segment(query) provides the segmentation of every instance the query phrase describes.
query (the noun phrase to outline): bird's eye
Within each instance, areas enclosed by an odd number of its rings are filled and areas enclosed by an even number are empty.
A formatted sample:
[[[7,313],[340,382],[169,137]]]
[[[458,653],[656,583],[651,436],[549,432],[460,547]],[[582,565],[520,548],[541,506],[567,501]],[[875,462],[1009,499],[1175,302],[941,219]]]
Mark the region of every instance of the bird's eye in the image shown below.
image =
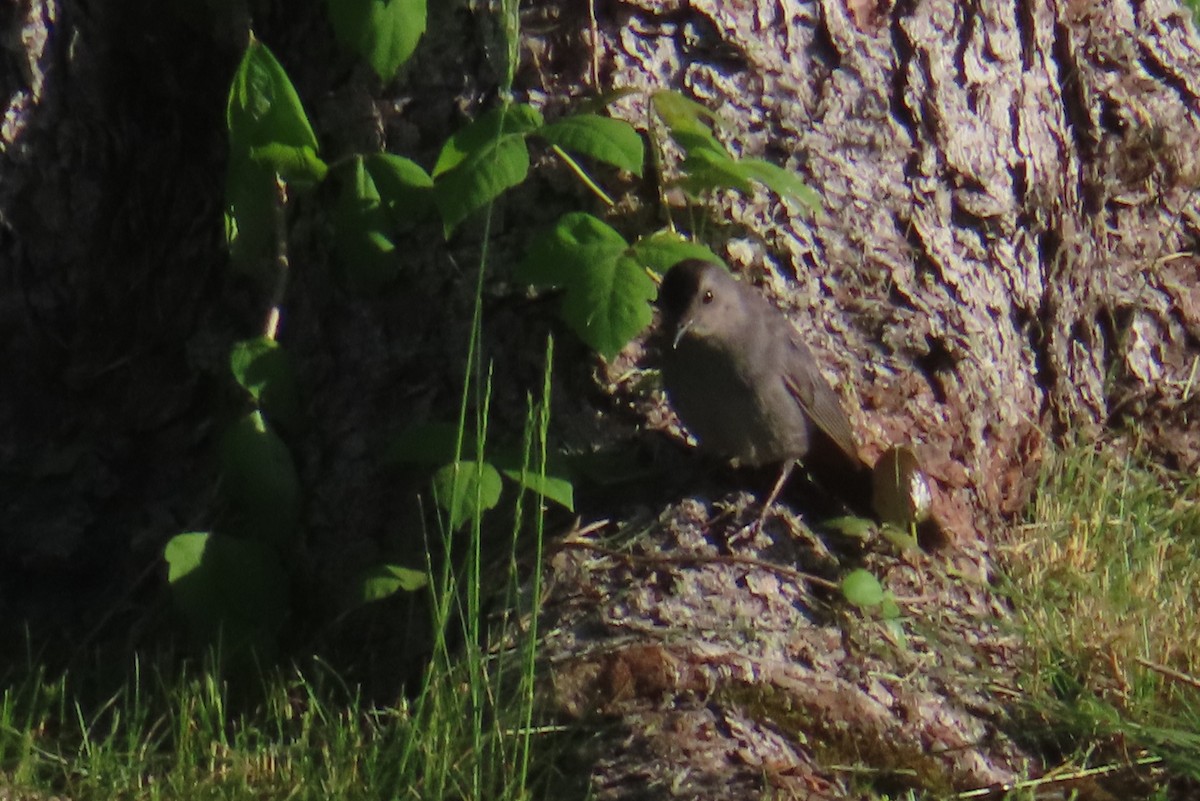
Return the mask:
[[[707,290],[704,294],[702,300],[702,304],[710,304],[714,300],[714,296],[712,290]]]

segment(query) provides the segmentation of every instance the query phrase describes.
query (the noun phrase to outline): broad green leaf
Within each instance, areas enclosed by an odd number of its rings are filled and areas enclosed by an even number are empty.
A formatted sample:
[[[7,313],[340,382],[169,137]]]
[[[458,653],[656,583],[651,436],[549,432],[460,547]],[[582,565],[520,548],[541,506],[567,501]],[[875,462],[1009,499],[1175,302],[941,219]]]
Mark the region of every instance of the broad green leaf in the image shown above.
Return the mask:
[[[690,131],[709,130],[712,126],[726,127],[728,123],[719,114],[700,103],[689,98],[674,90],[658,90],[651,95],[651,102],[656,114],[672,129]]]
[[[256,41],[252,41],[245,52],[232,81],[227,107],[227,126],[232,145],[237,151],[248,153],[251,148],[276,143],[318,149],[318,143],[295,89],[282,67],[267,47]]]
[[[222,470],[222,493],[231,503],[238,514],[235,524],[246,537],[273,545],[282,552],[292,547],[296,536],[300,512],[300,493],[299,480],[290,452],[285,444],[269,427],[260,411],[255,411],[235,422],[225,433],[220,442],[220,463]]]
[[[521,183],[527,175],[530,163],[527,145],[522,137],[506,136],[492,141],[451,170],[440,174],[435,180],[434,197],[443,220],[444,231],[447,238],[466,217],[490,203],[506,190]]]
[[[563,459],[553,451],[548,454],[544,477],[528,463],[528,455],[514,447],[501,447],[491,454],[490,461],[503,475],[531,491],[573,512],[573,483],[568,477],[567,467]]]
[[[896,620],[902,616],[902,612],[894,597],[888,592],[882,600],[880,609],[881,615],[885,620]]]
[[[698,259],[723,264],[722,260],[705,245],[684,239],[677,233],[664,230],[643,238],[633,245],[632,252],[637,261],[660,275],[665,274],[672,266],[686,259]]]
[[[709,149],[724,153],[725,149],[712,134],[711,126],[725,127],[726,122],[710,109],[674,91],[663,90],[654,93],[651,97],[652,106],[658,116],[668,128],[672,137],[689,153],[694,150]]]
[[[562,315],[568,326],[586,343],[606,359],[611,360],[636,335],[646,328],[652,320],[651,302],[657,296],[657,287],[639,264],[631,257],[622,255],[617,258],[589,263],[577,278],[573,279],[563,300]]]
[[[279,63],[265,46],[253,40],[244,54],[231,84],[227,105],[227,126],[230,150],[226,187],[226,235],[234,265],[253,275],[264,278],[275,248],[275,206],[277,202],[276,174],[288,181],[315,182],[324,176],[326,167],[317,155],[317,140],[293,86]]]
[[[566,290],[561,309],[562,316],[570,328],[587,344],[607,359],[613,358],[631,338],[648,326],[653,316],[649,304],[657,294],[655,283],[628,253],[628,245],[620,234],[602,221],[585,213],[565,214],[552,229],[537,238],[516,272],[517,279],[543,287],[564,286]]]
[[[777,195],[783,198],[795,200],[805,205],[813,212],[821,208],[820,197],[795,174],[779,166],[761,159],[750,158],[738,162],[745,174],[755,181],[762,184]]]
[[[515,273],[517,280],[544,288],[567,286],[581,278],[590,264],[614,260],[628,249],[628,245],[621,234],[594,216],[581,212],[574,212],[562,216],[553,227],[536,238]]]
[[[300,415],[299,395],[294,368],[286,351],[276,341],[264,336],[235,343],[231,351],[230,366],[235,379],[267,413],[274,420],[286,427],[295,427],[299,421]]]
[[[344,46],[355,51],[367,61],[384,82],[390,81],[402,65],[410,58],[426,28],[426,0],[327,0],[326,4],[335,35]]]
[[[232,80],[227,106],[227,126],[229,137],[231,163],[247,159],[282,175],[288,180],[319,180],[324,171],[324,165],[317,156],[318,142],[294,87],[280,64],[266,47],[257,41],[251,41]]]
[[[384,599],[401,592],[414,592],[428,585],[428,577],[425,572],[390,564],[379,564],[368,569],[358,576],[355,582],[352,603],[356,606]]]
[[[366,157],[366,168],[374,182],[381,200],[397,224],[405,225],[425,217],[432,207],[433,180],[418,164],[406,158],[388,153],[381,153]]]
[[[271,143],[250,148],[248,156],[250,161],[280,175],[285,181],[315,183],[323,179],[328,171],[327,165],[316,154],[311,148],[297,148],[277,143]]]
[[[461,461],[444,466],[433,475],[434,496],[437,503],[448,513],[450,531],[456,530],[469,521],[480,517],[482,513],[496,506],[501,495],[502,485],[500,474],[492,465],[475,461]]]
[[[690,194],[697,195],[707,190],[727,188],[746,194],[752,192],[751,177],[741,164],[727,155],[710,150],[700,149],[689,152],[682,165],[683,177],[679,182]]]
[[[876,532],[877,526],[875,522],[867,518],[849,515],[822,521],[821,526],[844,536],[863,541],[870,540]]]
[[[641,176],[643,171],[644,145],[641,137],[633,127],[621,120],[589,114],[579,114],[561,119],[540,129],[538,135],[565,150],[581,154]]]
[[[274,172],[254,163],[247,158],[230,162],[227,175],[225,220],[227,241],[233,265],[245,273],[261,278],[267,277],[276,244],[274,215],[278,196]]]
[[[919,541],[915,533],[915,524],[907,528],[901,528],[885,522],[881,529],[882,536],[899,551],[906,553],[920,553]]]
[[[672,137],[684,151],[686,155],[694,155],[698,153],[707,153],[716,158],[732,159],[732,155],[728,152],[727,148],[709,133],[672,132]]]
[[[268,646],[272,644],[288,613],[289,605],[288,581],[277,553],[263,543],[204,532],[191,532],[175,536],[165,545],[164,558],[168,565],[168,578],[174,602],[198,635],[210,639],[222,634],[227,647],[236,650],[250,644]]]
[[[846,575],[842,582],[842,591],[845,598],[853,605],[863,610],[879,606],[884,601],[884,590],[877,578],[864,568],[858,568]]]
[[[199,568],[208,541],[211,535],[206,532],[190,532],[177,535],[168,542],[164,550],[164,557],[168,564],[168,581],[172,584]]]
[[[820,208],[819,197],[796,175],[778,166],[761,159],[735,159],[726,152],[705,148],[692,148],[682,164],[683,177],[679,182],[689,193],[696,194],[712,189],[729,188],[745,194],[751,192],[753,183],[759,183],[779,196],[797,201],[815,210]]]
[[[456,459],[455,449],[458,438],[458,427],[450,423],[435,422],[413,426],[403,431],[388,447],[384,456],[384,462],[394,464],[444,465]],[[464,436],[462,440],[462,452],[458,457],[474,458],[475,444],[474,437]]]
[[[366,292],[375,291],[394,278],[399,268],[399,259],[394,242],[394,222],[381,200],[377,187],[361,156],[356,156],[336,171],[337,183],[337,197],[333,215],[335,249],[341,273],[355,290]]]
[[[435,180],[441,175],[455,168],[473,155],[494,146],[496,140],[515,137],[521,139],[542,127],[544,122],[540,113],[532,107],[524,104],[514,104],[490,110],[452,135],[442,148],[432,173]]]
[[[539,112],[530,106],[517,104],[498,108],[488,112],[452,136],[443,147],[433,171],[435,200],[442,217],[446,236],[471,213],[487,205],[509,188],[522,182],[528,173],[529,157],[525,136],[541,127],[543,121]]]
[[[565,508],[569,511],[574,511],[573,488],[572,482],[565,478],[548,474],[544,476],[539,473],[514,469],[503,469],[503,475],[531,491]]]
[[[444,465],[454,461],[457,438],[457,426],[447,423],[429,423],[406,429],[390,444],[384,457],[385,463],[424,465],[433,464]],[[545,477],[521,468],[521,455],[516,449],[509,447],[497,450],[490,458],[490,464],[484,465],[500,471],[503,475],[542,496],[569,509],[573,509],[573,488],[570,480],[561,475],[562,469],[556,462],[549,466]],[[463,457],[474,459],[475,443],[472,437],[466,437],[462,443]]]

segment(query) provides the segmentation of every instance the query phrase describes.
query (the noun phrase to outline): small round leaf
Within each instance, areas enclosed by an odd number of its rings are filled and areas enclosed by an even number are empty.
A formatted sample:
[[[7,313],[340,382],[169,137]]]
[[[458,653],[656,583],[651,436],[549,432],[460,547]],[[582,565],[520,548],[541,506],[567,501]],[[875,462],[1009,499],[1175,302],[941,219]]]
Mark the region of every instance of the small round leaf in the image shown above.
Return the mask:
[[[475,461],[461,461],[444,466],[433,475],[434,496],[439,506],[449,514],[449,530],[457,530],[468,521],[479,518],[483,512],[495,507],[499,501],[502,489],[500,473],[491,464]]]
[[[846,575],[842,582],[842,592],[847,601],[860,609],[865,610],[879,606],[884,601],[884,590],[877,578],[865,569],[858,568]]]

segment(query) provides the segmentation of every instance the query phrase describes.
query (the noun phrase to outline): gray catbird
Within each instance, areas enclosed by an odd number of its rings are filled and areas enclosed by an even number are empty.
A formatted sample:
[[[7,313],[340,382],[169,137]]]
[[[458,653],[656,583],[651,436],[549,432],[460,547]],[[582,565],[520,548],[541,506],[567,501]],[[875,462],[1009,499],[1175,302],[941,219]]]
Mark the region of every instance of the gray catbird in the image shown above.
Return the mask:
[[[803,344],[787,317],[753,288],[736,280],[720,265],[690,258],[673,266],[663,280],[659,294],[664,326],[663,378],[670,403],[704,450],[742,465],[753,466],[782,463],[784,469],[764,509],[765,514],[797,460],[802,460],[814,477],[857,507],[869,507],[870,475],[859,456],[849,422],[838,397],[822,375],[811,351]]]

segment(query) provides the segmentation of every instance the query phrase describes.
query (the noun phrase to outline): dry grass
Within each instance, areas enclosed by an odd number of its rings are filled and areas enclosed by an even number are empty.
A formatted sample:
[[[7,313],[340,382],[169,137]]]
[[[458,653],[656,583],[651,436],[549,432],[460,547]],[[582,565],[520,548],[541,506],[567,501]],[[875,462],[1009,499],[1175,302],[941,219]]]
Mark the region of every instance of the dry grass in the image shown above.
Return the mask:
[[[1110,758],[1161,757],[1171,776],[1200,780],[1200,488],[1199,478],[1169,473],[1146,460],[1090,445],[1051,457],[1026,527],[1004,554],[1012,597],[1031,655],[1021,686],[1032,717],[1042,725],[1038,734],[1076,764],[1092,762],[1081,755],[1096,752]]]

